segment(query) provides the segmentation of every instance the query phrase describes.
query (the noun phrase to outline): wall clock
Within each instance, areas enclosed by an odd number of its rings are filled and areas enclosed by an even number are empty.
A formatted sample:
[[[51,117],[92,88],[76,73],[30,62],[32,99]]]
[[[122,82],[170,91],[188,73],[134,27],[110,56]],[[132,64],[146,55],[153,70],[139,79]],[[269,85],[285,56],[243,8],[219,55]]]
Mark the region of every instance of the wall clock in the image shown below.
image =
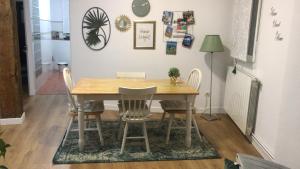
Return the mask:
[[[135,15],[139,17],[143,17],[147,15],[150,11],[150,4],[148,0],[133,0],[132,5],[132,10]]]
[[[102,9],[98,7],[91,7],[85,14],[82,21],[82,35],[85,43],[90,49],[95,50],[102,50],[107,44],[110,38],[111,31],[111,27],[109,19],[105,11]]]

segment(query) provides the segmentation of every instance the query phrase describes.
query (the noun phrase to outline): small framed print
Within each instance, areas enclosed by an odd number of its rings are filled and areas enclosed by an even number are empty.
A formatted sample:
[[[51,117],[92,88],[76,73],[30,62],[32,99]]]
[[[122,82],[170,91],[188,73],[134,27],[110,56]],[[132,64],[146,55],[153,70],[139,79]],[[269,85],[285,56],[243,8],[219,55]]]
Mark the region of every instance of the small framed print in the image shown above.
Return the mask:
[[[156,26],[156,22],[154,21],[135,21],[134,24],[134,49],[155,49]]]
[[[172,25],[173,19],[173,12],[169,11],[164,11],[163,14],[162,20],[165,25]]]
[[[166,54],[169,55],[176,55],[177,46],[177,42],[173,41],[168,41],[167,43],[166,50]]]

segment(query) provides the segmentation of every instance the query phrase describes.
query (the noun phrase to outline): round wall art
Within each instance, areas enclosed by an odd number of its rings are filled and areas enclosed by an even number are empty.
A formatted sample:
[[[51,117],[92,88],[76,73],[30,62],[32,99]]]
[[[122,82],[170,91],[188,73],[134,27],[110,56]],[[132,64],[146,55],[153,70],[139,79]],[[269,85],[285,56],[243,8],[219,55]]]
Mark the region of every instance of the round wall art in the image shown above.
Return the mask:
[[[109,19],[105,11],[102,9],[98,7],[91,7],[85,14],[82,21],[82,35],[85,43],[90,49],[95,50],[102,50],[107,44],[110,38],[111,31],[111,27]]]
[[[150,4],[148,0],[133,0],[132,5],[132,10],[135,15],[139,17],[145,17],[150,11]]]
[[[122,15],[118,17],[117,17],[115,21],[115,25],[118,30],[124,32],[122,31],[127,31],[129,30],[131,26],[131,22],[129,18],[127,16],[123,15]]]

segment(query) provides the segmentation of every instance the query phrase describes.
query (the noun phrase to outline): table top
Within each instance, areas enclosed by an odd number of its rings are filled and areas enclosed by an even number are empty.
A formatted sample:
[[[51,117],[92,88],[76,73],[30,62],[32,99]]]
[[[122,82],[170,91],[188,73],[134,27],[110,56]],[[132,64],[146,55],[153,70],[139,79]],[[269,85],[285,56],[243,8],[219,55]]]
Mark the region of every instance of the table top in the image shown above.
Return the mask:
[[[169,79],[148,80],[140,79],[112,79],[90,78],[83,78],[81,79],[80,79],[71,92],[71,94],[76,95],[102,94],[105,95],[118,94],[119,87],[138,88],[144,88],[153,86],[157,86],[157,90],[156,95],[183,95],[181,94],[190,95],[198,95],[199,93],[197,90],[183,82],[175,85],[176,84],[171,84]]]

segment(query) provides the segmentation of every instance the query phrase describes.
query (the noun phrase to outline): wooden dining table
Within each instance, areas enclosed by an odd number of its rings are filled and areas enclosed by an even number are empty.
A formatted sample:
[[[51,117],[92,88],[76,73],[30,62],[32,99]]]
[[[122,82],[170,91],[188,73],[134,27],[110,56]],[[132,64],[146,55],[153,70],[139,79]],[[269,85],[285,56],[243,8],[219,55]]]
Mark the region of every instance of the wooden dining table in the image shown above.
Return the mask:
[[[81,106],[85,100],[120,100],[119,87],[138,88],[143,88],[153,86],[157,86],[157,92],[153,95],[153,100],[182,100],[186,101],[186,109],[187,107],[186,116],[186,131],[185,144],[188,149],[191,145],[191,131],[192,109],[193,103],[195,96],[199,94],[197,90],[183,82],[182,83],[172,84],[169,79],[158,79],[154,80],[136,79],[115,79],[93,78],[81,78],[74,87],[71,92],[72,95],[76,95],[79,105],[78,111],[79,139],[78,144],[81,151],[84,149],[85,142],[84,137],[84,113]]]

